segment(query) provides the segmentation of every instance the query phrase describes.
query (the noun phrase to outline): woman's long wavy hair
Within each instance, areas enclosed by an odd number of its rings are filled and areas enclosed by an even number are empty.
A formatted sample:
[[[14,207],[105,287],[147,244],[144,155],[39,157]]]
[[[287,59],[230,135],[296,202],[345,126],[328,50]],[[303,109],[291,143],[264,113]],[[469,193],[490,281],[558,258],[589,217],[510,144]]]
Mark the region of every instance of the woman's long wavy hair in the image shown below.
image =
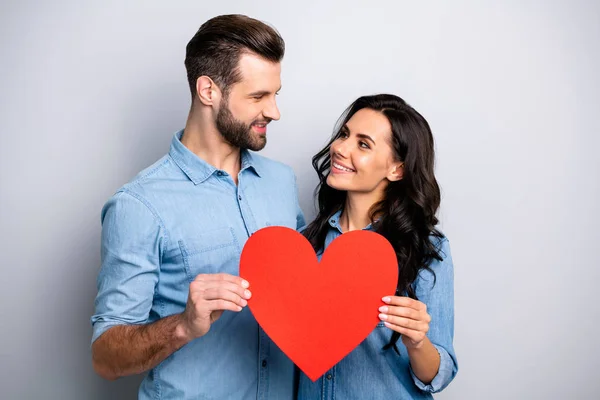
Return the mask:
[[[435,228],[438,222],[436,215],[440,202],[440,190],[434,175],[434,141],[430,127],[425,118],[398,96],[387,94],[360,97],[348,107],[339,119],[333,136],[327,145],[312,158],[312,164],[318,175],[320,181],[315,191],[318,201],[318,214],[315,220],[302,232],[317,252],[323,249],[329,226],[328,222],[331,216],[344,207],[346,199],[346,192],[337,190],[327,185],[326,180],[331,168],[330,147],[340,134],[342,128],[352,117],[358,111],[365,108],[377,111],[387,118],[391,126],[391,145],[397,161],[404,162],[402,180],[388,183],[383,199],[370,208],[370,217],[375,231],[383,235],[392,245],[396,253],[399,271],[396,294],[417,299],[414,283],[421,270],[428,268],[433,259],[441,260],[439,250],[433,243],[431,236],[442,238],[442,233]],[[385,348],[393,347],[397,351],[396,343],[401,335],[394,331],[390,342]]]

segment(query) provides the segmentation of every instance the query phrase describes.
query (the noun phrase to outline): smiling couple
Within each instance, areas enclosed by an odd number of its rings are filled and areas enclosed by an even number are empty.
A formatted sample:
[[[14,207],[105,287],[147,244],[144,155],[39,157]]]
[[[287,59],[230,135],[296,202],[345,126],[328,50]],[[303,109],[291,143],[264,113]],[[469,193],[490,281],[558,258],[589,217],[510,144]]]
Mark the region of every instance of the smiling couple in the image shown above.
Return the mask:
[[[92,355],[94,368],[99,375],[109,380],[149,371],[139,389],[139,399],[422,399],[447,387],[458,371],[453,345],[453,267],[447,238],[436,228],[441,194],[434,174],[434,140],[427,121],[401,98],[387,93],[357,98],[342,115],[329,143],[311,159],[318,176],[318,216],[307,225],[299,205],[295,175],[290,167],[256,154],[266,145],[268,124],[280,118],[276,97],[281,88],[281,61],[284,55],[284,41],[274,28],[243,15],[222,15],[205,22],[187,45],[185,62],[192,100],[185,128],[173,135],[170,152],[117,191],[102,208],[101,266],[93,321]],[[378,313],[381,322],[368,337],[315,383],[298,370],[260,328],[247,307],[253,285],[238,276],[240,252],[249,236],[260,229],[274,224],[299,229],[317,251],[322,251],[338,236],[353,230],[372,230],[386,237],[396,252],[399,272],[396,292],[385,297]],[[339,326],[339,336],[344,335],[344,326]]]

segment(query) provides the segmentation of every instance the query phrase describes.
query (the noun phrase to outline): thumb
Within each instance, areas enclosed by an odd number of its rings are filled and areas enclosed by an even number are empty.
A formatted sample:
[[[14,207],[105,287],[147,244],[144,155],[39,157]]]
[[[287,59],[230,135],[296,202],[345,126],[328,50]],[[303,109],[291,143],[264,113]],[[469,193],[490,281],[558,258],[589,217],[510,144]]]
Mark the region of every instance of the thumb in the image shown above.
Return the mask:
[[[215,310],[217,311],[213,311],[211,314],[210,320],[211,324],[215,322],[215,321],[219,319],[223,312],[223,310]]]

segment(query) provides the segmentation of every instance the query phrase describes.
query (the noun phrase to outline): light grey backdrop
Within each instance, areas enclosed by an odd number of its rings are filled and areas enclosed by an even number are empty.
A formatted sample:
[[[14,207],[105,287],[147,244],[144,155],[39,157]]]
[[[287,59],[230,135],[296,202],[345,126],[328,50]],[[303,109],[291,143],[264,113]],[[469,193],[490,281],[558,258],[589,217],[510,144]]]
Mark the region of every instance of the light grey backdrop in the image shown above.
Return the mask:
[[[108,383],[94,375],[89,357],[90,324],[99,260],[100,208],[118,187],[167,151],[172,133],[183,126],[190,102],[183,63],[185,45],[203,21],[217,14],[241,12],[269,22],[278,28],[287,44],[280,101],[282,120],[271,125],[266,155],[292,165],[298,175],[302,206],[309,218],[314,216],[312,193],[316,180],[308,160],[326,141],[340,112],[359,95],[390,91],[404,97],[429,120],[437,140],[439,180],[443,188],[442,227],[451,240],[456,270],[456,345],[460,366],[459,376],[439,399],[598,399],[600,355],[597,337],[599,310],[594,292],[600,277],[598,218],[600,167],[597,154],[600,130],[600,3],[593,1],[376,1],[285,2],[272,0],[247,2],[154,1],[52,2],[0,2],[0,178],[1,182],[0,399],[134,399],[139,377]]]

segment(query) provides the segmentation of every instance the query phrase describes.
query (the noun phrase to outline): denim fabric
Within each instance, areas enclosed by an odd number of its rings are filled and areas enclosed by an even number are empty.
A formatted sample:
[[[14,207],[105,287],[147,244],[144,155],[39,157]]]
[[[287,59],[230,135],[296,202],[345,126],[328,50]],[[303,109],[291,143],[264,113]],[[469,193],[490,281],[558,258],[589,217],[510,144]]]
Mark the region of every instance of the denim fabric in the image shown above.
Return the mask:
[[[433,286],[433,275],[428,271],[422,271],[414,283],[418,299],[426,304],[431,320],[428,337],[440,354],[441,363],[437,374],[431,383],[425,384],[418,379],[411,370],[407,350],[400,339],[397,343],[399,354],[393,349],[382,350],[390,340],[393,331],[380,323],[359,346],[314,383],[305,375],[300,372],[298,399],[305,400],[320,399],[324,400],[361,399],[432,399],[431,393],[439,392],[448,385],[457,373],[458,367],[453,346],[454,316],[453,266],[448,239],[436,239],[443,258],[442,262],[435,260],[429,266],[435,273],[436,280]],[[342,233],[339,223],[340,210],[328,221],[331,227],[326,237],[325,248]],[[372,230],[370,225],[364,229]],[[342,328],[339,335],[343,335]]]
[[[279,225],[296,229],[305,223],[298,202],[295,178],[292,168],[247,151],[242,151],[238,186],[225,171],[218,170],[195,155],[180,142],[181,131],[174,135],[169,153],[121,188],[105,205],[102,211],[102,264],[98,279],[98,291],[93,318],[93,342],[108,329],[120,324],[147,324],[164,317],[184,311],[191,281],[200,273],[221,273],[238,274],[240,253],[248,237],[259,229],[268,226]],[[290,360],[270,341],[246,307],[241,313],[226,311],[205,336],[192,341],[151,370],[140,386],[139,399],[291,399],[294,395],[294,367]]]

